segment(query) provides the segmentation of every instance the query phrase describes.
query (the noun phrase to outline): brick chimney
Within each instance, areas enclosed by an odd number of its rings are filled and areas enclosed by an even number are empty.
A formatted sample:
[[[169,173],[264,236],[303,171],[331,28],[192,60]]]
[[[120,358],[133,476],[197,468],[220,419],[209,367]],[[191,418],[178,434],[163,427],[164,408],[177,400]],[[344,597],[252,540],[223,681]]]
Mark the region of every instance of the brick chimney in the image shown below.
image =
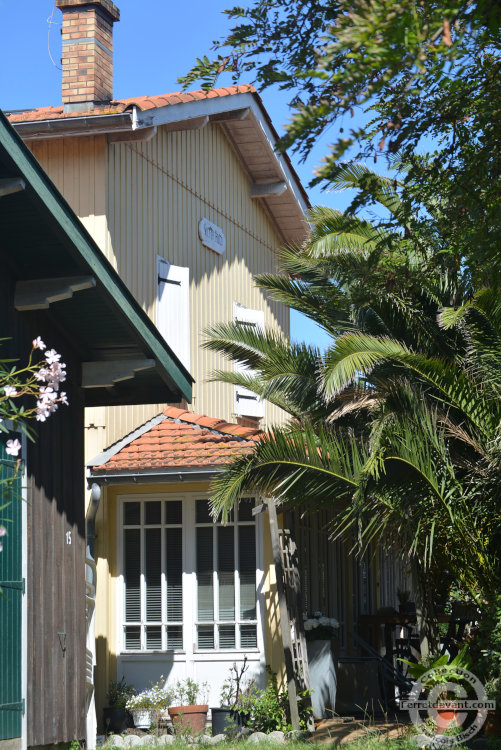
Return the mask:
[[[111,0],[56,0],[56,5],[62,12],[62,66],[63,70],[62,89],[62,100],[66,112],[92,110],[97,105],[109,102],[112,98],[113,66],[113,44],[112,35],[114,22],[120,20],[120,11]]]

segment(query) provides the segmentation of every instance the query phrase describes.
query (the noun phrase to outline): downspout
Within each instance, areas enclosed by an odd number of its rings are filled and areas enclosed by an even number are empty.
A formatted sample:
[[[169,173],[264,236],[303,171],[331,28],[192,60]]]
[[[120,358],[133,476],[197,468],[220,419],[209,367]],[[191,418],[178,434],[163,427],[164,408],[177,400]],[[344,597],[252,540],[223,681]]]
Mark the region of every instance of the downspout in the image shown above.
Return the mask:
[[[86,517],[87,557],[95,561],[95,521],[101,498],[102,493],[101,486],[93,481],[91,488],[91,498]]]

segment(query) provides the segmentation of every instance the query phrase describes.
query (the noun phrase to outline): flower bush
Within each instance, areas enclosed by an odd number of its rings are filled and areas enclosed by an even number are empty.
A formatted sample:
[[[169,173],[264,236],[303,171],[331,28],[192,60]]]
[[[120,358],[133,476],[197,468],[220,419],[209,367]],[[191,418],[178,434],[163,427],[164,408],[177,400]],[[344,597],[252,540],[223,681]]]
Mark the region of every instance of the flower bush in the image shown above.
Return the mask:
[[[125,706],[128,710],[143,709],[164,710],[168,708],[172,701],[173,691],[164,685],[164,679],[162,676],[160,680],[149,688],[139,692],[128,699]]]
[[[334,618],[325,617],[321,612],[316,612],[310,617],[304,616],[304,627],[306,640],[328,640],[337,637],[337,631],[339,627],[339,622]]]

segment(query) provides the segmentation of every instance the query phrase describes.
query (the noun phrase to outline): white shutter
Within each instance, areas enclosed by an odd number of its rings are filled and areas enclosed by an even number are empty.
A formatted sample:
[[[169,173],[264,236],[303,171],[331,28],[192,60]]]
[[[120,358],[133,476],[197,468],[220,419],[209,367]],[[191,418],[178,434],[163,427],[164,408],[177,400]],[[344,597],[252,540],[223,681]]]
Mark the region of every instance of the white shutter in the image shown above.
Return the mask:
[[[264,417],[265,407],[264,403],[255,393],[242,386],[238,385],[234,387],[234,413],[238,416]],[[264,311],[254,310],[245,307],[237,302],[234,302],[233,309],[234,322],[239,323],[246,323],[264,331]],[[236,361],[234,365],[235,372],[251,376],[255,374],[253,370]]]
[[[190,318],[189,295],[189,268],[174,266],[161,257],[157,257],[157,306],[156,325],[165,340],[172,350],[181,361],[188,371],[190,370]]]

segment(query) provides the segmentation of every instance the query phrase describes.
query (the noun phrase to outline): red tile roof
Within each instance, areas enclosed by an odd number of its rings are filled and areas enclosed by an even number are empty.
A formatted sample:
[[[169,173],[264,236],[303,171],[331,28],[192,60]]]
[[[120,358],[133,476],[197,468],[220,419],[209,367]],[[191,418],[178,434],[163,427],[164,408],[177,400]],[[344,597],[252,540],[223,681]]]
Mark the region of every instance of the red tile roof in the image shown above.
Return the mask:
[[[173,407],[167,407],[163,413],[163,419],[141,433],[141,427],[138,437],[133,437],[103,463],[92,467],[93,472],[114,473],[167,469],[171,467],[215,467],[230,463],[237,457],[250,453],[263,435],[260,430],[241,426]]]
[[[142,96],[119,100],[114,100],[104,106],[85,112],[78,112],[64,113],[63,106],[48,106],[20,112],[6,113],[10,123],[30,122],[57,119],[65,119],[79,117],[87,117],[100,115],[119,114],[134,106],[143,111],[175,104],[245,93],[257,93],[253,85],[238,85],[217,89],[213,89],[208,92],[201,90],[186,92],[169,93],[152,97],[148,96]]]

